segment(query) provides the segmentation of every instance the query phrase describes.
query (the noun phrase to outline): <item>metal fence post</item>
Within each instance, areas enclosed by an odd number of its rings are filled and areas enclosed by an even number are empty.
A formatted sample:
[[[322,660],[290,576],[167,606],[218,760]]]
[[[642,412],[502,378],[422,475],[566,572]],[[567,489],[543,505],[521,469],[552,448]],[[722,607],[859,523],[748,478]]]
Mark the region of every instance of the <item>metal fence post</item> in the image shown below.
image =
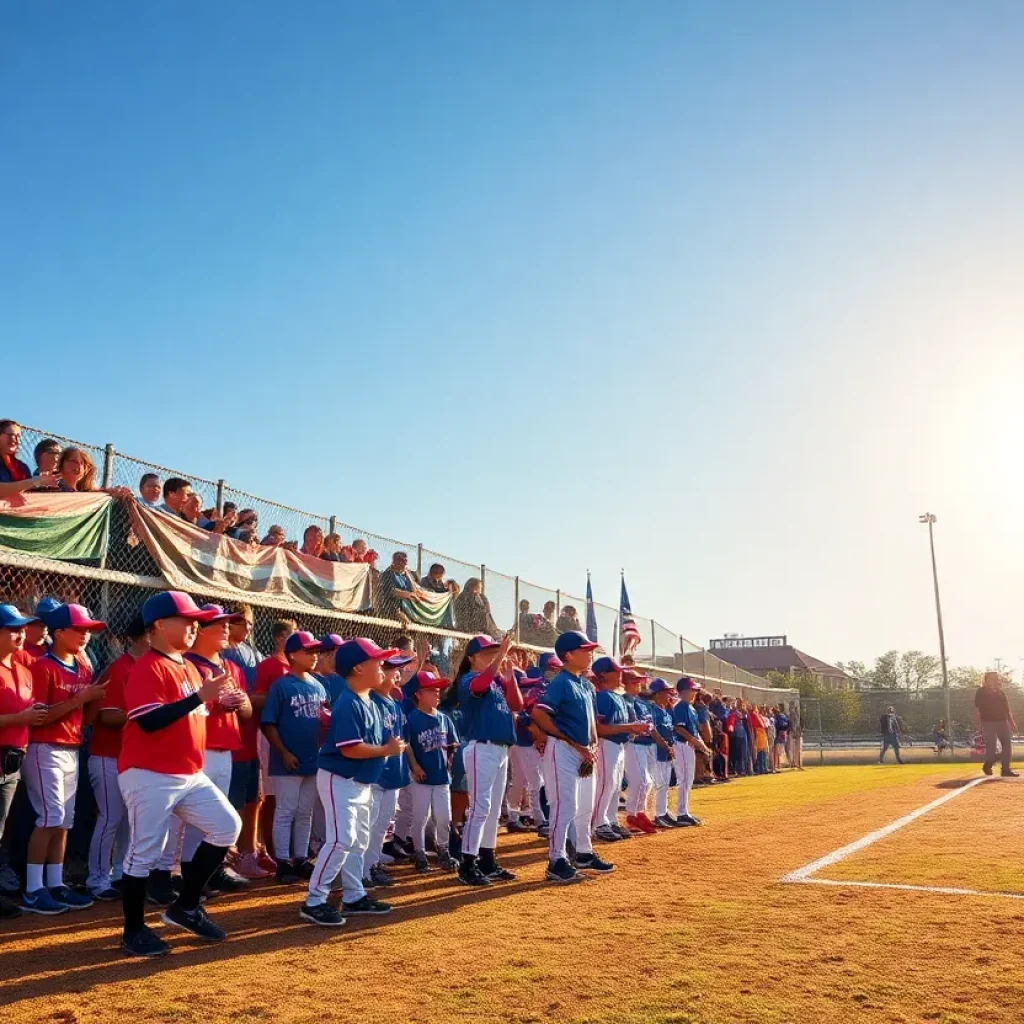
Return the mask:
[[[561,594],[560,589],[556,591],[556,617],[561,615]]]
[[[817,712],[819,736],[819,762],[822,766],[824,763],[824,748],[822,722],[821,711],[821,700],[820,696],[816,702],[817,706]]]
[[[485,594],[486,592],[486,565],[481,563],[481,573],[480,577],[481,581],[481,592]]]
[[[417,543],[417,577],[422,579],[423,565],[423,547],[422,543]]]
[[[329,534],[333,534],[337,533],[337,518],[334,514],[329,517]]]
[[[215,505],[218,518],[222,515],[223,509],[223,498],[225,486],[225,481],[222,479],[218,479],[216,483],[216,496]]]
[[[105,444],[102,480],[102,487],[105,489],[111,487],[113,479],[113,467],[115,456],[115,449],[112,443]]]
[[[513,626],[515,639],[517,643],[520,641],[520,613],[519,608],[520,604],[519,589],[519,579],[518,575],[514,577],[514,622]]]

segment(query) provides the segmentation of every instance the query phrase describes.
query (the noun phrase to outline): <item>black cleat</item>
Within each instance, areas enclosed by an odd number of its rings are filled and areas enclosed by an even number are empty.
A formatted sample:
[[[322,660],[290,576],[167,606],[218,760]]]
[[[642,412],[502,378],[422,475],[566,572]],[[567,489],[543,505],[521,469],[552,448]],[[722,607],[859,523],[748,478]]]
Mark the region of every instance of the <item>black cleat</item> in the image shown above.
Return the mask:
[[[161,917],[165,923],[190,932],[202,940],[209,942],[219,942],[226,938],[226,932],[211,921],[202,906],[198,906],[195,910],[189,911],[184,910],[177,902],[165,909]]]
[[[148,927],[144,926],[138,930],[124,934],[121,941],[121,947],[123,951],[130,955],[143,958],[153,958],[166,955],[170,950],[170,946]]]
[[[416,852],[413,856],[413,864],[414,868],[417,873],[428,873],[431,869],[427,856],[425,852]]]
[[[390,904],[375,900],[367,895],[356,901],[342,904],[342,910],[345,915],[354,916],[379,916],[389,914],[393,908]]]
[[[312,906],[304,903],[300,910],[299,915],[301,919],[316,925],[326,927],[340,927],[346,925],[346,919],[338,910],[328,904],[328,903]]]
[[[459,867],[458,874],[458,879],[460,883],[472,887],[483,887],[491,884],[491,880],[482,872],[476,864],[468,866],[464,865]]]
[[[376,887],[391,887],[397,884],[396,879],[385,870],[380,864],[371,867],[369,874],[371,880]]]
[[[566,858],[562,858],[549,864],[545,876],[546,880],[558,884],[566,885],[585,881],[584,876],[571,866]]]
[[[590,854],[579,854],[577,858],[577,867],[579,871],[588,871],[606,874],[615,870],[614,865],[601,859],[597,854],[592,853]]]

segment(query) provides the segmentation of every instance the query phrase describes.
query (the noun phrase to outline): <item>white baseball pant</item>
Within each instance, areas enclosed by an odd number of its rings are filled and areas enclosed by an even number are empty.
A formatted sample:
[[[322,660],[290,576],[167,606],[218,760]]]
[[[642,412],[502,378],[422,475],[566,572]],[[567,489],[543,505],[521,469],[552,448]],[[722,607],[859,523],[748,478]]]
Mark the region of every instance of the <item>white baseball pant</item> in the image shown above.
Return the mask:
[[[450,785],[428,785],[413,781],[410,786],[412,798],[412,837],[415,851],[425,852],[426,825],[429,818],[433,815],[436,841],[439,849],[447,849],[451,818]]]
[[[36,825],[41,828],[58,827],[71,830],[74,820],[79,762],[78,748],[44,743],[29,743],[21,772],[31,804],[37,816]]]
[[[649,753],[654,749],[652,745],[639,745],[634,742],[625,744],[624,754],[625,762],[625,776],[627,780],[627,815],[646,813],[647,798],[652,784],[649,762]]]
[[[611,826],[618,823],[618,804],[623,777],[624,759],[623,744],[602,738],[599,743],[600,752],[595,770],[596,778],[596,794],[591,827]]]
[[[127,810],[131,832],[131,840],[124,867],[124,874],[145,879],[158,862],[171,818],[176,818],[197,828],[206,842],[215,847],[229,847],[237,841],[242,822],[223,791],[218,789],[203,772],[187,775],[169,775],[132,767],[119,775],[119,785]]]
[[[407,786],[397,792],[399,792],[397,799],[397,808],[394,818],[394,834],[403,840],[409,838],[411,832],[412,810],[411,795]]]
[[[226,797],[229,793],[232,770],[232,756],[230,751],[205,750],[203,772]],[[180,845],[181,858],[182,862],[190,862],[204,837],[198,828],[180,822],[177,826],[182,832],[181,839],[175,838],[174,843],[176,847]],[[175,827],[172,822],[172,834]]]
[[[581,758],[574,748],[564,741],[549,737],[545,748],[544,761],[544,775],[550,815],[549,858],[553,862],[566,857],[566,843],[572,826],[574,832],[577,851],[584,854],[593,852],[590,835],[590,827],[595,797],[595,772],[584,778],[579,777]]]
[[[470,803],[462,838],[462,851],[464,855],[477,856],[481,847],[491,849],[496,847],[501,811],[507,780],[508,758],[508,746],[486,742],[470,741],[464,749],[464,762],[468,786]]]
[[[130,840],[130,832],[126,810],[118,783],[117,758],[104,756],[89,756],[87,767],[97,807],[97,816],[89,847],[87,888],[95,893],[110,888],[111,881],[120,878],[123,870],[122,866]],[[115,863],[114,854],[115,847],[118,855]]]
[[[675,763],[678,785],[677,808],[677,815],[683,816],[689,814],[689,797],[695,775],[696,753],[693,747],[688,743],[682,743],[677,741],[674,745]]]
[[[275,810],[273,822],[273,835],[274,847],[278,860],[293,859],[305,860],[309,854],[309,846],[314,808],[318,800],[316,776],[287,775],[274,777],[275,795]]]
[[[364,870],[368,871],[381,862],[382,849],[388,829],[394,817],[401,790],[386,790],[378,786],[371,786],[371,820],[369,846],[364,861]]]
[[[257,736],[257,751],[260,768],[260,777],[263,796],[275,796],[274,779],[269,773],[269,759],[270,745],[261,731]]]
[[[537,825],[543,824],[544,818],[540,798],[540,791],[543,785],[541,769],[542,756],[534,746],[524,747],[518,745],[510,748],[511,786],[509,798],[509,806],[517,815],[522,807],[524,796],[528,795],[533,819]]]
[[[340,871],[342,877],[344,902],[355,902],[365,895],[363,884],[363,856],[368,847],[370,826],[371,786],[319,769],[316,778],[319,797],[324,807],[326,832],[325,842],[318,854],[316,865],[310,880],[307,902],[311,907],[325,903],[330,893],[332,883]]]
[[[668,796],[671,779],[672,761],[656,761],[654,775],[655,803],[655,816],[660,817],[668,814]]]

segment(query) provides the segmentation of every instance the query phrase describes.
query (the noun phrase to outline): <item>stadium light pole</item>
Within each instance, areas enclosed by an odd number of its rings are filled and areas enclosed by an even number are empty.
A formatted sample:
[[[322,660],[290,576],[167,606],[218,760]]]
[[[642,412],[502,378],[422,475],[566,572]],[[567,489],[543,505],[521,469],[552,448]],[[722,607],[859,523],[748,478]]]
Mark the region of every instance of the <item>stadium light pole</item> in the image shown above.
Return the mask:
[[[953,729],[950,706],[950,693],[942,616],[935,550],[933,527],[938,518],[933,514],[927,513],[919,516],[919,522],[928,526],[934,590],[939,640],[942,676],[945,699],[945,708],[947,729],[952,743]]]

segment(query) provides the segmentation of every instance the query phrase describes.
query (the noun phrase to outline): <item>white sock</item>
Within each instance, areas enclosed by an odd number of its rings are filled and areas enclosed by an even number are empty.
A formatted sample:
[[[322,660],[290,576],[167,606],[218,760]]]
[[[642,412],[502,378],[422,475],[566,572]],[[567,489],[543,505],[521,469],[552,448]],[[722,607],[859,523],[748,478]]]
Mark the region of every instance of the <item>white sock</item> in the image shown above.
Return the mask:
[[[63,864],[46,864],[46,888],[56,888],[63,885]]]
[[[40,864],[32,864],[30,863],[26,865],[26,891],[31,893],[43,888],[43,879],[44,865]]]

